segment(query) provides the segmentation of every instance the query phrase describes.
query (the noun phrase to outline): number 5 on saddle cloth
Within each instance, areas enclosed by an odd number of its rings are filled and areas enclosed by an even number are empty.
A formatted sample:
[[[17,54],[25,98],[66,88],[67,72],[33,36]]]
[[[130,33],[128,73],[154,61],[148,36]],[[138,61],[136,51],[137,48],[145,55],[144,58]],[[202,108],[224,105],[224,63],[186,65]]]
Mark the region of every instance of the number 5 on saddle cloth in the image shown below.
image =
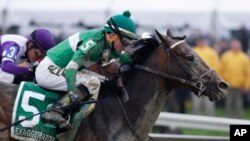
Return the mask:
[[[83,119],[87,117],[95,108],[95,103],[90,104],[81,105],[79,112],[73,113],[69,121],[74,128],[63,133],[58,132],[56,127],[52,124],[46,123],[42,120],[40,114],[11,127],[11,137],[18,140],[23,140],[27,141],[32,140],[49,141],[53,141],[57,140],[62,141],[72,141]],[[12,119],[12,123],[46,110],[54,103],[60,98],[62,97],[61,94],[55,93],[57,92],[48,91],[30,82],[22,82],[20,85],[17,96],[15,102],[12,115],[13,115]],[[97,100],[91,96],[87,101]],[[83,87],[79,87],[80,91],[82,88],[85,92],[84,87]]]

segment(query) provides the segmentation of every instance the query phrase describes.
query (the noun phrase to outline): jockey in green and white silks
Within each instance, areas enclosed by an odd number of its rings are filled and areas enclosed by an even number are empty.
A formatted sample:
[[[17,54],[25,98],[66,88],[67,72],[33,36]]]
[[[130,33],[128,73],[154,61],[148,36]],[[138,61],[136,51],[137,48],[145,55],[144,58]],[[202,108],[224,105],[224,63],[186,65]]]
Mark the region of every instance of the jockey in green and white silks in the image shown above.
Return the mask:
[[[78,72],[83,68],[86,68],[95,63],[99,61],[106,62],[110,61],[112,59],[119,59],[121,63],[129,62],[130,58],[123,50],[128,44],[130,40],[136,39],[136,31],[134,22],[131,20],[129,11],[126,11],[122,14],[116,15],[110,18],[107,22],[103,29],[94,29],[83,32],[76,33],[66,39],[47,52],[47,56],[45,58],[38,66],[35,73],[38,85],[48,89],[55,90],[64,91],[69,92],[51,107],[67,105],[81,101],[83,97],[77,89],[77,85],[81,84],[88,88],[88,92],[93,96],[91,97],[97,98],[99,93],[100,85],[100,81],[97,77],[86,74],[82,72]],[[58,109],[45,113],[42,116],[43,119],[56,124],[57,125],[62,128],[66,125],[67,121],[63,117],[66,111],[65,109]]]

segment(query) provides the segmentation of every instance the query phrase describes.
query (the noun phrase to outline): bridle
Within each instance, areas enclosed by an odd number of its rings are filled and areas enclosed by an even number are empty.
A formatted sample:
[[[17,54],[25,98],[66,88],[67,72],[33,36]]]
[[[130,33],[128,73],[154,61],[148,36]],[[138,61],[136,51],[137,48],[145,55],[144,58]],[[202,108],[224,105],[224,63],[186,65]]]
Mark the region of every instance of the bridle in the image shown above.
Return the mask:
[[[134,68],[150,73],[154,74],[161,77],[188,85],[195,88],[197,93],[195,94],[200,97],[205,89],[206,89],[206,87],[201,80],[207,75],[210,73],[214,72],[214,70],[210,69],[199,76],[198,76],[192,72],[192,70],[183,63],[178,58],[173,52],[172,54],[172,49],[173,49],[186,42],[184,40],[180,40],[172,45],[166,50],[169,58],[168,61],[169,66],[168,67],[168,73],[164,73],[160,71],[157,71],[149,67],[137,64],[134,65]],[[176,61],[183,69],[185,71],[191,76],[193,77],[192,80],[188,80],[183,78],[181,78],[171,75],[169,70],[171,62],[170,60],[171,56],[171,55],[175,56],[172,58],[176,60]],[[163,46],[167,46],[167,45],[164,41],[162,42]]]

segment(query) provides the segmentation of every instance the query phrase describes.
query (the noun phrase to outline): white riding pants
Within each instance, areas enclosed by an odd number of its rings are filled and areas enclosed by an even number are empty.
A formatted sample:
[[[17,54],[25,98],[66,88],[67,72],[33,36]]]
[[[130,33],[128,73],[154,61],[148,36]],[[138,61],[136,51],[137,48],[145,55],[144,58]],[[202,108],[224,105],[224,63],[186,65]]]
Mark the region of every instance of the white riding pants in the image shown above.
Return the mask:
[[[36,80],[39,86],[52,90],[65,91],[67,91],[67,86],[66,79],[62,74],[64,70],[64,68],[62,69],[60,68],[55,64],[53,62],[49,57],[45,57],[40,63],[37,67],[36,70],[35,74]],[[79,71],[77,72],[76,81],[76,85],[82,84],[87,87],[89,91],[93,98],[97,99],[99,93],[100,85],[101,85],[100,81],[97,76],[93,75],[96,73],[89,73],[89,71],[85,70],[87,71]]]

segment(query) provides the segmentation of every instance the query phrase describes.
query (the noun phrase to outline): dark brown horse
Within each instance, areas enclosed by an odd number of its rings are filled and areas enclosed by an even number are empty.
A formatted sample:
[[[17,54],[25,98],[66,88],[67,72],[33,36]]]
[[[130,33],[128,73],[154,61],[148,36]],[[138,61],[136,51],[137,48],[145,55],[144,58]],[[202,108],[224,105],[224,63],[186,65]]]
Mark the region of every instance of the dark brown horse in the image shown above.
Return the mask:
[[[148,134],[153,127],[156,120],[170,91],[175,88],[184,88],[193,92],[199,96],[205,95],[212,101],[218,100],[222,98],[226,95],[226,91],[228,87],[226,83],[220,78],[216,72],[212,71],[196,53],[189,46],[182,38],[175,38],[171,36],[165,36],[158,34],[161,42],[159,44],[151,42],[151,39],[145,40],[140,40],[133,44],[131,48],[135,47],[139,48],[133,55],[134,66],[133,70],[124,74],[124,79],[130,99],[127,103],[124,103],[119,93],[119,90],[113,85],[112,81],[102,84],[99,96],[99,100],[94,111],[86,118],[80,127],[74,141],[144,141],[149,139]],[[11,123],[11,114],[14,101],[17,92],[18,86],[4,83],[0,83],[1,96],[0,101],[0,126],[2,127]],[[0,134],[2,137],[0,140],[9,140],[9,131]],[[104,71],[100,71],[99,73],[106,72]]]

